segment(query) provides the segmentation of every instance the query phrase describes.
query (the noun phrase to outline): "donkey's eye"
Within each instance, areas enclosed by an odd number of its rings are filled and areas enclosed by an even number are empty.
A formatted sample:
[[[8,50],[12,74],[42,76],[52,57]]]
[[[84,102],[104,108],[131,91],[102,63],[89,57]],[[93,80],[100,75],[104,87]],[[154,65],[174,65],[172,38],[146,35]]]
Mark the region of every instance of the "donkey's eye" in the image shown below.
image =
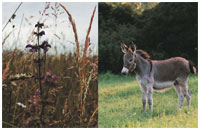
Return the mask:
[[[133,60],[134,59],[130,59],[129,62],[132,62]]]

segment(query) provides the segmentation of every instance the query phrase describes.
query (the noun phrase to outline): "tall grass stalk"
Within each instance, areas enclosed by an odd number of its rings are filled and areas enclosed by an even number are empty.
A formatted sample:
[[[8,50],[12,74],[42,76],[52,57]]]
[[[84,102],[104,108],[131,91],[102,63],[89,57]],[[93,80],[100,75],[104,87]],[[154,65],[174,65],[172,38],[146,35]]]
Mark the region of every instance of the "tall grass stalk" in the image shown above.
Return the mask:
[[[96,5],[93,12],[93,13],[91,17],[91,18],[88,30],[85,41],[85,45],[84,52],[82,58],[82,66],[81,81],[81,108],[83,106],[82,103],[82,88],[85,87],[87,81],[86,81],[85,76],[86,74],[85,73],[85,69],[87,54],[87,50],[90,44],[90,40],[89,36],[91,29],[94,16],[96,9]]]
[[[72,16],[69,12],[66,8],[64,8],[66,7],[61,4],[59,4],[65,11],[68,15],[69,20],[71,23],[73,30],[75,39],[76,47],[77,47],[76,50],[76,55],[78,59],[78,62],[80,60],[79,47],[79,43],[77,31],[75,22],[72,17]]]
[[[98,107],[96,107],[96,108],[91,116],[89,120],[87,128],[89,126],[92,121],[94,116],[98,110]]]
[[[86,76],[85,69],[87,57],[87,50],[90,44],[90,40],[89,36],[91,29],[94,16],[96,9],[96,5],[95,7],[92,15],[91,18],[85,41],[85,45],[82,57],[80,57],[79,50],[79,46],[78,35],[77,33],[75,21],[73,20],[72,16],[66,8],[61,4],[59,5],[65,10],[68,15],[69,20],[72,26],[75,38],[76,46],[76,55],[78,60],[77,64],[78,62],[78,74],[80,81],[80,109],[81,111],[80,116],[81,118],[82,116],[84,111],[82,110],[86,109],[82,107],[84,106],[83,103],[83,88],[84,88],[88,89],[87,84],[87,79],[85,78]],[[80,117],[80,121],[82,121],[82,120]]]
[[[16,113],[17,105],[19,94],[20,87],[17,87],[17,94],[15,103],[13,117],[12,124],[16,123],[15,122],[15,117]]]
[[[12,15],[9,19],[5,26],[3,27],[2,32],[4,31],[8,24],[9,23],[10,23],[12,19],[15,19],[16,15],[16,13],[22,4],[24,2],[21,2],[16,9]]]

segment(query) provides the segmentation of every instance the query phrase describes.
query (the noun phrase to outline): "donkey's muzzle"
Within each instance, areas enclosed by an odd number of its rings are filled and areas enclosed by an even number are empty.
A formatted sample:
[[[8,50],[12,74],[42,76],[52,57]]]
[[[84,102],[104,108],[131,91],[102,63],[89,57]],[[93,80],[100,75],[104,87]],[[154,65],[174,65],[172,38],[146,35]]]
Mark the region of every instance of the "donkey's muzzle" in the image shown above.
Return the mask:
[[[127,75],[129,73],[129,69],[128,69],[125,67],[124,66],[121,72],[121,74]]]

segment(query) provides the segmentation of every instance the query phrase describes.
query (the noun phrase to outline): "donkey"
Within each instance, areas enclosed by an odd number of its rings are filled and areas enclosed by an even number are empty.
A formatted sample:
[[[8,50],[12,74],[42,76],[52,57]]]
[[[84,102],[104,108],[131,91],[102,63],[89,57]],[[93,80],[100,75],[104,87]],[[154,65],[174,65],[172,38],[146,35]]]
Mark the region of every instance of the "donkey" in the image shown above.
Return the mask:
[[[132,51],[131,47],[127,47],[125,44],[121,44],[121,49],[124,54],[123,59],[123,68],[121,72],[123,74],[127,74],[130,72],[134,71],[136,74],[136,78],[140,85],[141,90],[142,92],[142,96],[143,110],[145,113],[146,107],[146,100],[148,95],[148,100],[149,108],[152,113],[153,109],[153,96],[152,98],[153,91],[161,91],[171,87],[173,85],[174,85],[178,95],[179,99],[178,108],[181,108],[185,95],[187,99],[187,103],[188,107],[190,106],[191,98],[191,93],[189,90],[188,86],[189,74],[191,73],[196,74],[196,68],[187,60],[181,57],[176,57],[164,60],[151,60],[149,54],[146,52],[142,50],[136,50],[136,45],[134,44],[133,43],[134,51]]]

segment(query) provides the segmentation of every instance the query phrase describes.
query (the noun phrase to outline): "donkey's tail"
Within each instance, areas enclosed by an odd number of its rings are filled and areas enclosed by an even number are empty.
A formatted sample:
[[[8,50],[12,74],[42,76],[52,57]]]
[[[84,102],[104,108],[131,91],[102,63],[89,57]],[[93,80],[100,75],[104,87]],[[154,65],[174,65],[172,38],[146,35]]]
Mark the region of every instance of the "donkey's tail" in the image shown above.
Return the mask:
[[[196,74],[196,68],[192,65],[191,61],[189,61],[189,65],[190,71],[191,73]]]

